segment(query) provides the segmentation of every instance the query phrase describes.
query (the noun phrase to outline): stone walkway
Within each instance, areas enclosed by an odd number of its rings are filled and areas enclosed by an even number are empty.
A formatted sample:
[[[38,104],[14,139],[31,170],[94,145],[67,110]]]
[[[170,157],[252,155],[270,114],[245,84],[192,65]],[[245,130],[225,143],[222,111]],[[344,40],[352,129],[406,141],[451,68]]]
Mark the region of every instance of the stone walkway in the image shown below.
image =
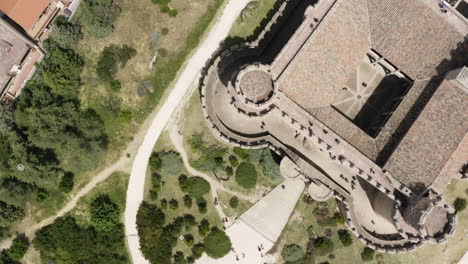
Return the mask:
[[[271,256],[266,254],[273,246],[279,237],[295,207],[296,204],[304,189],[304,182],[298,178],[287,178],[283,183],[279,185],[267,195],[248,210],[232,225],[226,231],[231,240],[233,249],[229,254],[220,259],[212,259],[205,254],[195,263],[202,264],[256,264],[271,263]]]

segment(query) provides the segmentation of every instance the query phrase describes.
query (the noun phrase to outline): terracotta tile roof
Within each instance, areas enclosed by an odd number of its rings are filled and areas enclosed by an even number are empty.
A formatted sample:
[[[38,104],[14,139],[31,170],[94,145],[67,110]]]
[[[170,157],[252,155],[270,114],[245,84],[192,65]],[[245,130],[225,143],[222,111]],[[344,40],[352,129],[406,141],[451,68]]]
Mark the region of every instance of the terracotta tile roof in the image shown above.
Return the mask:
[[[464,41],[464,36],[460,33],[440,16],[433,11],[427,4],[420,0],[368,0],[369,14],[372,48],[381,54],[385,58],[405,73],[410,76],[413,80],[430,78],[431,76],[440,75],[446,72],[450,67],[447,62],[451,59],[451,53],[457,46],[457,44]]]
[[[2,11],[18,24],[26,30],[31,29],[35,22],[39,17],[51,1],[52,0],[0,0],[0,10]]]
[[[468,114],[466,110],[468,107],[468,94],[458,87],[447,81],[443,81],[411,128],[391,156],[385,167],[393,176],[411,188],[421,183],[426,187],[430,185],[439,174],[468,131]]]
[[[338,0],[320,24],[277,81],[277,86],[284,94],[303,107],[308,107],[330,105],[335,97],[341,90],[342,86],[348,79],[351,73],[353,73],[365,54],[369,49],[369,26],[367,12],[366,0]]]

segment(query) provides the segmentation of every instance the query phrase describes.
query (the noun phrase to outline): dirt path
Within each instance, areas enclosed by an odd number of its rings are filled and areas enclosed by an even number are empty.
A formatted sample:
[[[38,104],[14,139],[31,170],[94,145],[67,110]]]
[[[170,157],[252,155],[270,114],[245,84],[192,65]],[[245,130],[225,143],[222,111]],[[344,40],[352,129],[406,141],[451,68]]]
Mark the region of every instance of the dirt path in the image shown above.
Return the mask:
[[[140,204],[143,200],[144,192],[145,176],[149,158],[153,148],[161,133],[175,110],[179,105],[189,91],[195,81],[199,78],[201,70],[206,62],[217,49],[222,41],[228,36],[231,26],[249,2],[248,0],[230,0],[224,8],[223,12],[214,25],[205,39],[197,49],[193,56],[189,59],[167,99],[153,120],[149,129],[138,151],[134,161],[128,187],[127,194],[125,216],[125,229],[129,251],[133,263],[138,264],[150,264],[143,256],[140,250],[139,238],[137,233],[136,220],[136,215]]]
[[[226,189],[224,186],[210,176],[193,168],[190,164],[188,160],[188,155],[183,145],[183,136],[179,132],[179,127],[177,123],[171,122],[169,129],[170,138],[176,149],[180,154],[182,158],[185,167],[190,174],[195,176],[199,176],[203,178],[210,183],[211,189],[212,189],[212,193],[216,194],[218,190],[220,190],[230,194],[238,197],[241,199],[249,201],[253,203],[257,202],[259,198],[255,195],[247,195]]]

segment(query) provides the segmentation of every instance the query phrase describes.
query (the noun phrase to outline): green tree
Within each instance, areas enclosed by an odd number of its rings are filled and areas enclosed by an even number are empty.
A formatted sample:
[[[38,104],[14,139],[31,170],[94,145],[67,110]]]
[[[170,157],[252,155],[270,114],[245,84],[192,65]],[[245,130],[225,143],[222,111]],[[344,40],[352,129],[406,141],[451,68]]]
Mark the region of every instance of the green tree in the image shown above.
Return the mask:
[[[149,161],[149,165],[153,172],[159,172],[162,166],[162,162],[158,152],[153,152],[150,157]]]
[[[257,172],[255,167],[252,163],[248,162],[242,162],[239,166],[236,171],[235,178],[236,182],[241,186],[247,189],[250,189],[256,186],[257,180]]]
[[[187,195],[184,195],[183,200],[184,204],[187,208],[191,208],[192,206],[192,198],[189,194],[185,194]]]
[[[200,258],[205,251],[205,247],[204,244],[200,243],[198,243],[194,245],[191,250],[192,252],[193,257],[196,259]]]
[[[24,212],[22,208],[9,204],[6,203],[0,200],[0,226],[2,227],[6,227],[10,225],[12,223],[24,217]]]
[[[91,220],[96,229],[100,231],[108,232],[114,229],[119,222],[120,212],[118,205],[113,202],[107,194],[101,194],[94,199],[91,203],[90,208]]]
[[[81,21],[84,25],[86,31],[92,36],[98,38],[103,38],[109,35],[113,32],[115,23],[120,13],[120,9],[118,6],[116,1],[112,0],[84,0],[82,3],[82,10],[80,23]]]
[[[74,183],[74,174],[69,172],[63,175],[59,185],[59,189],[63,192],[67,193],[71,191],[73,189]]]
[[[188,232],[193,226],[196,226],[196,220],[194,216],[189,214],[184,214],[183,216],[184,220],[185,228]]]
[[[205,238],[203,243],[205,246],[205,250],[208,256],[209,256],[216,259],[220,258],[226,255],[230,251],[232,246],[231,242],[229,238],[225,233],[225,232],[215,227],[211,229],[211,231]]]
[[[455,209],[457,213],[464,210],[466,207],[467,203],[466,199],[462,198],[456,198],[456,201],[455,199],[453,206],[454,204],[454,209]]]
[[[18,234],[13,241],[11,246],[6,250],[4,250],[1,254],[6,256],[7,261],[4,262],[6,263],[13,263],[19,261],[23,258],[27,251],[29,247],[30,243],[28,238],[23,234]],[[3,260],[3,256],[2,257]]]
[[[169,207],[174,210],[178,208],[179,207],[178,202],[176,199],[171,199],[169,202]]]
[[[338,237],[342,243],[345,247],[351,246],[353,241],[351,235],[348,230],[342,229],[338,231]]]
[[[283,247],[281,254],[284,260],[289,263],[296,262],[304,258],[305,256],[304,250],[299,246],[295,244],[290,244]]]
[[[83,37],[83,35],[81,31],[81,26],[76,24],[71,23],[67,21],[65,22],[56,23],[50,35],[50,38],[55,41],[58,45],[64,48],[67,48],[74,44],[78,43]],[[60,15],[56,20],[57,22],[57,19],[61,17]]]
[[[207,211],[207,204],[206,200],[202,197],[201,197],[197,199],[196,200],[196,201],[198,208],[200,212],[200,213],[205,214]]]
[[[206,219],[202,219],[198,227],[199,233],[202,236],[206,236],[210,230],[210,228],[209,221]]]
[[[184,241],[187,245],[188,246],[190,247],[194,245],[194,238],[191,234],[187,234],[185,235],[184,236]]]
[[[237,208],[239,203],[239,200],[237,196],[232,196],[229,202],[230,207],[233,208]]]
[[[364,249],[361,254],[361,257],[363,261],[371,261],[373,259],[375,252],[373,249],[367,247],[365,248]]]
[[[187,176],[183,174],[179,176],[179,185],[182,191],[189,193],[192,197],[197,198],[199,198],[210,191],[210,185],[207,181],[202,178],[197,176],[195,177],[187,177]]]

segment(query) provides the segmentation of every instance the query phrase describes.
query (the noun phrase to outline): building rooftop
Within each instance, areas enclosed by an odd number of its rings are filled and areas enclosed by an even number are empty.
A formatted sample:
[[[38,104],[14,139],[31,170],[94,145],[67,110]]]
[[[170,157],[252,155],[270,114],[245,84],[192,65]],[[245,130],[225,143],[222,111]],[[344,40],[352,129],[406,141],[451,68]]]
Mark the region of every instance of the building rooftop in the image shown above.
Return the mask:
[[[3,90],[3,89],[12,76],[8,74],[14,65],[18,65],[23,59],[30,48],[24,38],[12,29],[4,20],[0,18],[0,58],[1,56],[0,65],[0,94]]]
[[[51,1],[52,0],[0,0],[0,10],[2,11],[18,24],[26,30],[30,30]]]
[[[468,131],[468,96],[466,92],[448,81],[444,80],[408,132],[390,157],[385,167],[391,174],[401,182],[411,187],[427,187],[432,184],[441,171]]]

